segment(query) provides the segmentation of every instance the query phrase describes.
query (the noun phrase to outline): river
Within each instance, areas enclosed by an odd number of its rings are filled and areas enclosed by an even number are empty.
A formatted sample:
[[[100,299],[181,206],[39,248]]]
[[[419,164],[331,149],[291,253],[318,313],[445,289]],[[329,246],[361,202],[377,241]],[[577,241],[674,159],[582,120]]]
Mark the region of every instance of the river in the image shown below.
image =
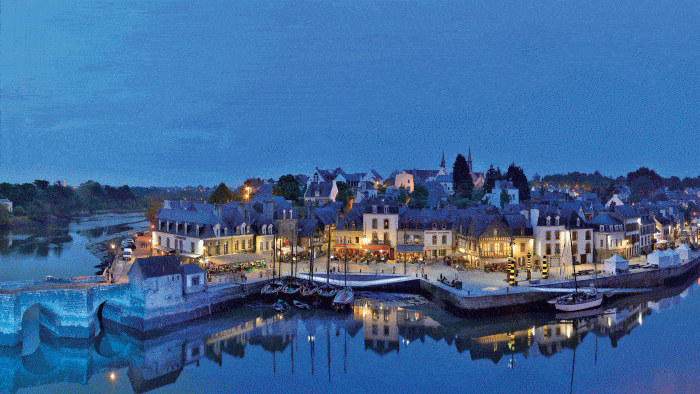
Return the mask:
[[[114,235],[134,230],[140,230],[148,226],[141,212],[131,214],[106,214],[79,218],[69,222],[30,225],[8,230],[0,230],[0,281],[35,280],[43,279],[47,276],[67,277],[94,275],[96,271],[95,266],[101,262],[86,247],[91,244],[103,241]]]
[[[44,336],[35,352],[22,357],[22,347],[0,348],[0,392],[43,393],[141,392],[166,393],[193,392],[221,393],[242,392],[300,393],[305,392],[345,393],[478,392],[503,393],[531,392],[584,393],[674,393],[695,392],[700,383],[697,366],[700,347],[696,323],[700,318],[700,294],[696,276],[681,286],[609,302],[604,309],[589,317],[558,316],[554,314],[524,314],[466,319],[454,316],[418,295],[359,293],[352,312],[340,314],[323,310],[276,312],[268,305],[253,302],[227,312],[138,339],[110,328],[93,340],[67,342]]]

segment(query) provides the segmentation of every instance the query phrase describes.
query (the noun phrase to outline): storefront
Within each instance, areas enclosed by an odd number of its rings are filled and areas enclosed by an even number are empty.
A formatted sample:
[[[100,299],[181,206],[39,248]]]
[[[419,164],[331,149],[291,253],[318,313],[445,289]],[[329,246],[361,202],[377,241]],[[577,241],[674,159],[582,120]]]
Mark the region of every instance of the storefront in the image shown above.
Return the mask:
[[[425,252],[422,245],[410,244],[399,244],[396,249],[397,251],[397,262],[415,263],[419,263],[425,260]]]

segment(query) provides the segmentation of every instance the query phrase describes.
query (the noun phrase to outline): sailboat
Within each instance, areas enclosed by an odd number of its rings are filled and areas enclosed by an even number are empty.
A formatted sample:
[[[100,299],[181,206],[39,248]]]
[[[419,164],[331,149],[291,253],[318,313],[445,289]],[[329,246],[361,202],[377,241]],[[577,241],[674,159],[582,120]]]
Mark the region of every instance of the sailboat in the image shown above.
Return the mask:
[[[329,232],[328,249],[326,273],[326,284],[318,288],[317,293],[320,297],[320,301],[322,305],[331,306],[337,293],[337,291],[334,287],[330,285],[329,281],[330,275],[330,260],[331,250],[330,246],[331,240],[330,235],[331,237],[330,230]]]
[[[570,232],[566,232],[566,236],[563,253],[562,254],[570,260],[573,272],[575,288],[574,292],[558,297],[551,301],[557,310],[569,312],[578,311],[599,307],[603,301],[603,294],[597,292],[596,288],[590,289],[590,291],[579,290],[577,282],[577,276],[575,270],[575,265],[571,257],[571,247]]]
[[[275,276],[276,270],[276,234],[273,238],[273,273],[271,282],[265,285],[261,291],[261,297],[269,299],[273,299],[277,298],[278,293],[281,291],[283,286],[280,283],[276,282]]]
[[[333,302],[333,306],[338,310],[344,309],[353,304],[354,298],[354,293],[351,287],[347,285],[347,249],[346,238],[344,237],[345,254],[344,271],[344,287],[335,297]]]
[[[291,249],[292,247],[292,260],[291,267],[293,279],[288,283],[281,289],[281,293],[287,297],[291,302],[299,292],[302,286],[297,282],[296,273],[296,255],[294,252],[295,248],[296,240],[293,233]]]
[[[309,279],[308,283],[304,284],[301,288],[300,293],[303,297],[309,298],[314,296],[318,290],[318,286],[314,283],[313,279],[314,263],[314,250],[313,245],[311,240],[309,243],[309,247],[311,255],[310,256]]]

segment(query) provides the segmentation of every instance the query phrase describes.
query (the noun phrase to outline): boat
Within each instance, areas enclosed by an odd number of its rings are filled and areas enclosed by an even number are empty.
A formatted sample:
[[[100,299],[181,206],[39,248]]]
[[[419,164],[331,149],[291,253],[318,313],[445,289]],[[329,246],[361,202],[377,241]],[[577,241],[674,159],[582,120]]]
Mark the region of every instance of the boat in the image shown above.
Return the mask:
[[[354,293],[351,287],[347,283],[347,248],[345,248],[345,253],[344,276],[344,288],[335,295],[333,302],[333,306],[338,310],[343,309],[353,304],[354,298]]]
[[[580,311],[600,307],[603,301],[603,294],[596,291],[590,292],[576,291],[557,298],[554,301],[555,308],[558,310],[567,312]]]
[[[319,287],[312,282],[309,282],[309,283],[302,286],[300,290],[300,294],[304,297],[311,297],[315,295]]]
[[[560,311],[569,312],[580,311],[600,307],[604,299],[604,295],[596,290],[597,285],[589,291],[578,290],[577,277],[573,260],[572,262],[572,267],[575,287],[574,291],[549,301],[550,303],[554,304],[555,308]],[[594,268],[596,275],[596,283],[597,281],[597,267]],[[565,245],[565,256],[566,252],[566,242]]]
[[[440,281],[441,283],[450,287],[456,287],[454,279],[453,281],[448,280],[446,277],[442,277]]]
[[[276,243],[276,235],[273,239],[273,267],[272,278],[271,282],[265,285],[261,290],[261,295],[263,298],[274,299],[283,288],[283,284],[279,282],[276,282],[276,263],[275,259],[276,253],[275,247]]]
[[[354,300],[354,293],[351,287],[348,286],[339,291],[336,295],[333,301],[333,304],[336,309],[343,309],[350,305],[352,305]]]
[[[292,282],[293,283],[289,283],[286,285],[281,289],[281,293],[289,296],[297,294],[301,288],[302,287],[298,283]]]
[[[285,302],[281,300],[276,301],[278,302],[273,303],[273,305],[272,305],[275,310],[279,312],[285,312],[288,308],[288,304]]]
[[[332,306],[335,297],[337,293],[337,289],[330,284],[329,280],[330,276],[330,258],[331,254],[330,245],[330,232],[329,234],[329,241],[327,261],[326,274],[326,284],[318,287],[316,293],[319,297],[317,302],[321,305],[329,307]]]
[[[308,304],[300,302],[301,301],[294,300],[293,303],[294,306],[300,309],[306,309],[306,310],[310,309],[310,306]]]

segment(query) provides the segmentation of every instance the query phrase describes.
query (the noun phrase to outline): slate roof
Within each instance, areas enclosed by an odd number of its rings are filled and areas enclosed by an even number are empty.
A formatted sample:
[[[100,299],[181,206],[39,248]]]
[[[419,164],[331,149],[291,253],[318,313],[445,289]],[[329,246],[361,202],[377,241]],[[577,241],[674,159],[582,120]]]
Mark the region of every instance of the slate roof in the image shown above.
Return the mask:
[[[425,183],[425,185],[429,192],[428,197],[428,204],[431,206],[438,206],[440,202],[448,198],[449,196],[445,191],[443,187],[439,182],[433,181],[429,181]]]
[[[314,213],[319,222],[324,225],[331,225],[337,222],[338,213],[333,205],[328,205],[328,206],[317,208]]]
[[[332,171],[324,169],[320,169],[316,166],[316,170],[323,179],[325,181],[331,181],[335,179],[335,175]]]
[[[307,187],[304,197],[307,198],[329,198],[332,191],[333,185],[332,181],[320,181],[318,182],[310,182]],[[317,197],[316,193],[317,189],[319,191],[319,195]]]
[[[137,266],[145,280],[146,279],[180,274],[180,263],[176,255],[166,255],[164,256],[157,256],[141,258],[136,259],[133,264],[127,275],[130,277]]]
[[[603,226],[620,225],[624,223],[621,220],[609,213],[602,213],[589,220],[589,224],[596,226],[605,225]]]
[[[427,178],[436,177],[439,171],[440,170],[420,170],[415,169],[411,170],[406,170],[406,173],[413,175],[414,178],[414,182],[419,183],[424,183],[429,179]]]
[[[453,182],[453,178],[452,175],[448,174],[446,175],[438,175],[435,180],[437,182],[444,182],[451,183]]]
[[[311,238],[319,223],[316,219],[297,219],[297,233],[298,237]]]
[[[337,229],[342,230],[353,230],[352,225],[353,221],[355,224],[355,230],[363,230],[363,213],[365,208],[362,206],[357,207],[353,207],[344,217],[338,219]],[[347,228],[345,228],[345,223],[347,223]]]
[[[205,271],[197,264],[185,264],[180,266],[181,272],[182,270],[183,275],[190,275],[204,273]]]
[[[616,206],[613,211],[619,216],[625,219],[629,219],[638,218],[641,216],[634,207],[633,207],[629,205],[624,205],[620,206]]]

